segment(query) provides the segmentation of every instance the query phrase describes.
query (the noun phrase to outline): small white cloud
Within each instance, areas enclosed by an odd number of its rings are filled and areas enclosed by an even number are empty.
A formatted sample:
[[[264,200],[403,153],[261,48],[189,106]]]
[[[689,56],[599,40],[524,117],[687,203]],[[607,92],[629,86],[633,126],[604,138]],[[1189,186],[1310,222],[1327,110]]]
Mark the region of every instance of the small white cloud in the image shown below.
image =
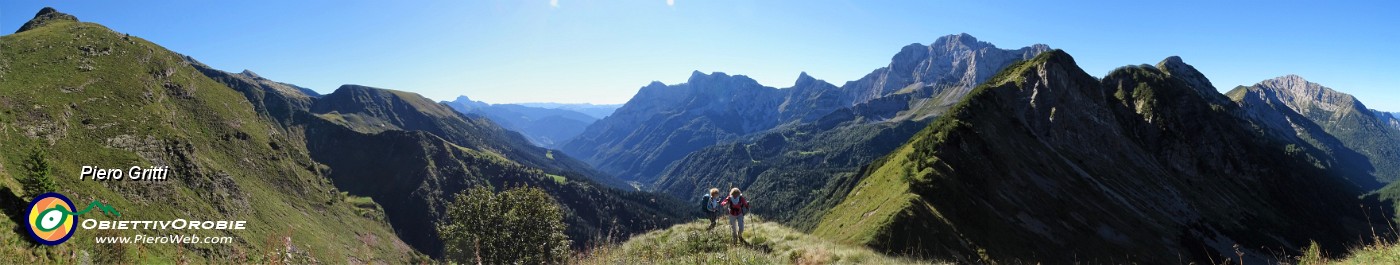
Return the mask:
[[[550,6],[555,8],[559,7],[558,0],[550,0]],[[670,1],[672,0],[667,0]]]
[[[666,1],[668,6],[674,6],[675,2],[675,0],[668,0]]]

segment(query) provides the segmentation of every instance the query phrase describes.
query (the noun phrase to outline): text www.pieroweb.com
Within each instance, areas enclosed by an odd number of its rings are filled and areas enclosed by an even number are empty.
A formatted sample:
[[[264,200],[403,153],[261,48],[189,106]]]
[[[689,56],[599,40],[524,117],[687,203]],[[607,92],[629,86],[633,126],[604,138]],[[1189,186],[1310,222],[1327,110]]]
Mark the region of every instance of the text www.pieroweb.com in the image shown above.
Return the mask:
[[[233,242],[233,237],[224,236],[222,237],[202,237],[195,235],[180,235],[150,236],[137,234],[133,236],[101,236],[95,237],[96,243],[101,244],[195,244],[224,244]]]

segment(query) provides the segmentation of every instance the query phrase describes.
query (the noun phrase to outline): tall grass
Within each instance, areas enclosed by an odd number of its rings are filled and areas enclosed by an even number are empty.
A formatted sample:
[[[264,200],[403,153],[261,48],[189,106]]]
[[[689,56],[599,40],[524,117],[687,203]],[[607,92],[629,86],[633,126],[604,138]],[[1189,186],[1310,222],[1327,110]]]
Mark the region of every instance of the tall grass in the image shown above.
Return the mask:
[[[1326,253],[1322,252],[1315,243],[1302,253],[1304,254],[1298,258],[1297,263],[1302,265],[1323,264],[1400,264],[1400,245],[1394,240],[1384,239],[1380,239],[1371,244],[1358,247],[1351,250],[1349,255],[1343,258],[1335,259],[1328,258]]]

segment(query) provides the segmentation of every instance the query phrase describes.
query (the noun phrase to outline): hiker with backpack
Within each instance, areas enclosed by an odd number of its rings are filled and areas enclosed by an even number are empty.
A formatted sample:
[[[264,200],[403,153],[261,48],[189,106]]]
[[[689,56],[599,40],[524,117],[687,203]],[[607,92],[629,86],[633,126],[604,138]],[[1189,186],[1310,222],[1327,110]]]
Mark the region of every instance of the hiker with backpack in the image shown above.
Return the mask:
[[[715,188],[711,188],[708,194],[702,195],[701,200],[701,213],[711,222],[707,230],[713,229],[716,225],[717,220],[720,215],[720,204],[719,189]]]
[[[729,223],[736,243],[740,242],[747,243],[742,237],[744,229],[744,215],[746,215],[749,209],[748,201],[746,199],[738,188],[732,188],[728,197],[721,201],[721,205],[728,211],[729,219]]]

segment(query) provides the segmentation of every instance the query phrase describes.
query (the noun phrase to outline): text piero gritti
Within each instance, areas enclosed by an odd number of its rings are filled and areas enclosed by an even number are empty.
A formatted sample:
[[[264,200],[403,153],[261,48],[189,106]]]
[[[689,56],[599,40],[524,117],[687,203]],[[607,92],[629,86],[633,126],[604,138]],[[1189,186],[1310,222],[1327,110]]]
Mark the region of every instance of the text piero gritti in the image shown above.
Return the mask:
[[[169,166],[153,166],[144,168],[139,166],[133,166],[125,170],[118,168],[101,168],[93,166],[82,166],[80,173],[79,180],[121,180],[125,179],[137,181],[163,181],[167,179],[170,173]]]

